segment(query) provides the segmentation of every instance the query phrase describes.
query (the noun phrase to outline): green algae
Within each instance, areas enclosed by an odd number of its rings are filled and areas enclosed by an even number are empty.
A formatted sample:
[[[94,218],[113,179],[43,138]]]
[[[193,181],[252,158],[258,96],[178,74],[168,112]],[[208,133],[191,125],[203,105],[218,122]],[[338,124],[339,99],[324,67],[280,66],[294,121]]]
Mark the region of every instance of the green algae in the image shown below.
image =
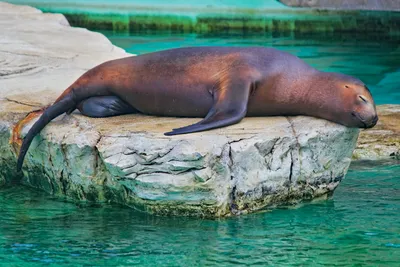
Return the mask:
[[[117,1],[113,3],[105,1],[96,2],[88,1],[75,2],[57,1],[25,1],[11,0],[10,3],[29,4],[45,12],[62,13],[67,17],[72,26],[84,27],[93,30],[105,30],[123,33],[142,31],[168,31],[184,33],[209,33],[238,31],[243,32],[358,32],[379,32],[385,35],[391,35],[400,33],[400,12],[357,10],[328,10],[287,7],[274,1],[224,1],[224,3],[217,3],[213,1],[177,1],[166,4],[162,1]]]
[[[313,32],[378,32],[388,36],[399,33],[400,14],[380,12],[358,12],[355,14],[348,12],[333,12],[326,14],[296,15],[285,17],[272,14],[250,16],[243,14],[218,15],[210,14],[199,14],[194,17],[182,15],[138,14],[125,15],[121,14],[104,14],[74,13],[64,12],[64,14],[72,26],[84,27],[93,30],[105,30],[117,32],[158,31],[167,31],[185,33],[214,33],[245,32],[298,32],[302,33]],[[46,11],[58,11],[56,10],[43,10]]]

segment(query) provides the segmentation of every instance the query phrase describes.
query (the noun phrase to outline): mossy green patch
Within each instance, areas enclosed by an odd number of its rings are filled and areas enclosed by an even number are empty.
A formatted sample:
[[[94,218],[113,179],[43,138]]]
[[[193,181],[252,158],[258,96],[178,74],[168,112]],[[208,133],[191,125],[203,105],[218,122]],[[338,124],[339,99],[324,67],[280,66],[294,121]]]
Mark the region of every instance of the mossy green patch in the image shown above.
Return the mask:
[[[400,13],[394,12],[352,11],[310,10],[280,12],[269,10],[263,12],[255,10],[238,10],[221,12],[198,10],[187,12],[180,10],[156,10],[158,8],[119,12],[114,11],[106,13],[102,10],[92,11],[73,10],[67,9],[46,7],[41,9],[46,12],[60,12],[64,14],[72,26],[84,27],[93,30],[105,30],[117,32],[162,31],[167,31],[185,33],[199,33],[250,32],[349,32],[379,32],[386,35],[399,34]]]

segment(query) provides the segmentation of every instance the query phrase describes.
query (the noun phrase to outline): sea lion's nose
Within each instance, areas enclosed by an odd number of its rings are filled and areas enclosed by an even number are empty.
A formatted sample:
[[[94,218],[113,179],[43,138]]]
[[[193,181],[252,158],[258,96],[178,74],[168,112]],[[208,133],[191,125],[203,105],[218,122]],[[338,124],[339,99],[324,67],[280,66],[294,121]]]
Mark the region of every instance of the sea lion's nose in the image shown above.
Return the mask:
[[[364,124],[365,128],[371,128],[375,126],[378,120],[378,118],[375,107],[373,99],[361,94],[357,96],[360,102],[361,102],[363,107],[362,110],[360,119]]]
[[[366,128],[370,128],[374,127],[377,123],[379,119],[377,115],[375,113],[375,115],[371,117],[372,118],[365,121],[364,122],[366,126]]]
[[[375,115],[372,120],[370,126],[371,124],[371,127],[375,126],[377,123],[379,119],[377,115]]]

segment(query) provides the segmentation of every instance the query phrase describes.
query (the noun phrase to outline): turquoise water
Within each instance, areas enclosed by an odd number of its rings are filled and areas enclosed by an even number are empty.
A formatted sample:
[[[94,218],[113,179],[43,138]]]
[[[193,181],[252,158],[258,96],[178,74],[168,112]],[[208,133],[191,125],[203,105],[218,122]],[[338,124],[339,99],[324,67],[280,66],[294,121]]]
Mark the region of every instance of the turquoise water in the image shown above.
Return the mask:
[[[0,266],[128,266],[132,265],[151,266],[219,266],[242,265],[277,266],[399,266],[400,258],[400,162],[378,165],[368,163],[353,165],[346,178],[330,200],[306,204],[296,209],[282,209],[234,218],[215,220],[192,219],[150,216],[119,206],[85,206],[66,203],[40,192],[18,187],[0,189]],[[341,72],[361,78],[370,88],[377,104],[390,103],[400,104],[400,37],[369,36],[352,34],[332,34],[315,36],[294,34],[283,35],[275,34],[264,35],[222,34],[217,36],[207,35],[165,33],[145,33],[126,35],[104,32],[113,43],[132,53],[138,54],[176,47],[214,45],[261,45],[270,46],[295,54],[320,70]]]
[[[155,33],[147,32],[124,34],[102,31],[115,45],[123,48],[131,53],[140,54],[166,49],[187,46],[207,46],[211,45],[234,46],[269,46],[295,54],[319,70],[340,72],[358,77],[366,83],[371,90],[377,104],[400,104],[400,36],[367,35],[350,33],[322,34],[315,35],[295,34],[259,34],[255,35],[247,34],[218,34],[218,36],[193,34]]]
[[[231,266],[235,265],[274,266],[399,266],[400,258],[400,164],[389,163],[371,167],[370,163],[354,165],[331,199],[307,204],[295,209],[279,209],[274,211],[218,220],[211,220],[157,217],[146,215],[118,206],[92,207],[60,202],[45,194],[20,187],[0,189],[0,266],[128,266],[132,265],[151,266]]]

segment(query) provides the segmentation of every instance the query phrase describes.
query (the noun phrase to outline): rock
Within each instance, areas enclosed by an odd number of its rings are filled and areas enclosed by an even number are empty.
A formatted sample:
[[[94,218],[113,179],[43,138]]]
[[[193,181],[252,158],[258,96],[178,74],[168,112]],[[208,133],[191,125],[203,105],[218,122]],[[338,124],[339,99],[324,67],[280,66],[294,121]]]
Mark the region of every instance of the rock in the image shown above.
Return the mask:
[[[0,58],[2,65],[0,72],[0,95],[2,100],[7,99],[28,104],[36,107],[45,105],[52,102],[64,89],[74,81],[85,71],[102,62],[113,59],[128,56],[122,49],[115,46],[103,35],[80,28],[71,28],[64,16],[60,14],[43,13],[36,9],[30,7],[13,5],[0,1],[0,23],[1,27],[0,38]],[[1,105],[0,112],[8,109]],[[31,94],[27,100],[26,93]]]
[[[378,124],[374,128],[361,131],[357,146],[353,154],[353,160],[375,160],[400,159],[400,105],[381,105],[377,107],[379,118]]]
[[[121,203],[147,212],[160,214],[189,215],[213,217],[244,213],[275,205],[294,203],[305,199],[309,200],[332,193],[346,173],[358,134],[358,129],[351,129],[323,120],[304,117],[247,118],[239,124],[225,128],[202,133],[172,137],[166,137],[162,134],[171,128],[193,123],[196,119],[159,118],[140,115],[133,115],[104,119],[91,119],[74,113],[48,125],[32,144],[27,156],[24,171],[23,183],[42,189],[50,193],[78,200],[101,202],[108,201]],[[27,131],[31,125],[27,125],[23,132]]]
[[[375,10],[396,11],[400,11],[400,1],[396,0],[367,0],[369,1],[363,0],[279,0],[280,2],[289,6],[296,7],[307,7],[323,9],[328,9],[351,10]]]
[[[28,112],[51,103],[60,93],[86,70],[107,60],[123,57],[128,55],[121,49],[115,46],[103,35],[79,28],[71,28],[63,15],[59,14],[44,14],[39,10],[26,6],[18,6],[0,2],[0,60],[1,64],[0,75],[0,184],[16,176],[13,159],[11,162],[11,147],[9,143],[11,127]]]
[[[378,123],[374,128],[361,131],[357,146],[353,154],[353,160],[387,160],[391,159],[400,160],[400,105],[381,105],[376,107],[379,117]],[[400,78],[400,69],[394,72],[386,74],[384,78],[378,83],[375,89],[386,94],[385,102],[398,102],[400,99],[400,86],[399,82]]]
[[[26,157],[22,177],[15,174],[16,158],[14,143],[10,143],[13,126],[29,112],[52,102],[71,83],[86,70],[106,60],[126,56],[122,50],[115,47],[102,35],[81,29],[69,27],[61,15],[40,14],[37,10],[0,3],[1,16],[0,20],[2,49],[0,59],[7,66],[0,77],[0,91],[2,96],[0,108],[0,178],[2,183],[20,180],[23,184],[76,201],[110,202],[119,203],[152,213],[214,217],[241,214],[277,205],[290,204],[331,194],[346,174],[359,131],[319,119],[307,117],[280,117],[248,118],[233,126],[206,132],[166,138],[163,132],[192,123],[197,119],[162,118],[139,115],[129,115],[110,118],[95,119],[82,116],[77,113],[61,116],[49,124],[34,140]],[[34,119],[22,129],[22,137],[33,124]]]

